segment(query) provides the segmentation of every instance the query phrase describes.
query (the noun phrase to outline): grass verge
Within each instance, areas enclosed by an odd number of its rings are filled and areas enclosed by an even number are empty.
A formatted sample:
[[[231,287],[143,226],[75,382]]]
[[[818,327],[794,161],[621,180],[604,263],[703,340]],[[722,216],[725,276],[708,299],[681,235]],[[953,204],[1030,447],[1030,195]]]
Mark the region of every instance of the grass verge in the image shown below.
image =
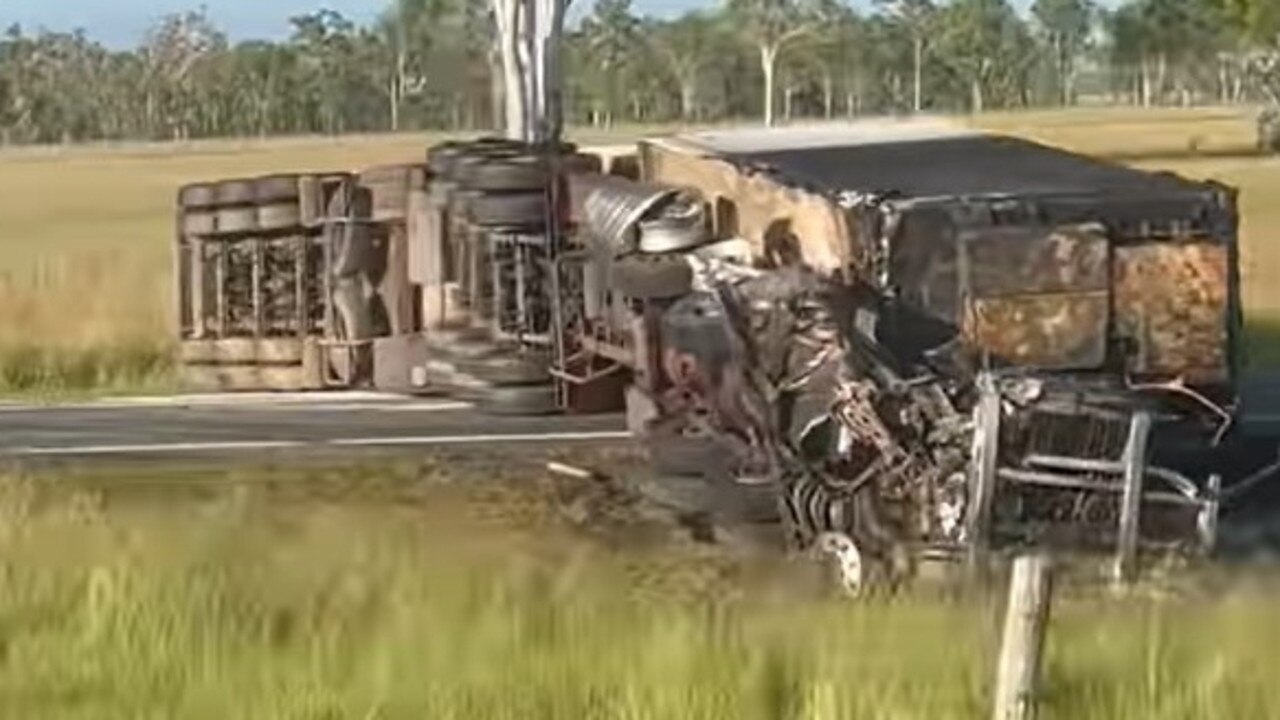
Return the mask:
[[[996,603],[977,597],[945,600],[922,594],[850,604],[803,591],[790,574],[761,580],[744,566],[682,544],[614,550],[565,531],[531,490],[438,472],[433,477],[468,481],[404,490],[408,474],[382,485],[378,470],[240,473],[238,489],[121,498],[94,491],[50,491],[52,478],[0,481],[0,716],[43,718],[797,718],[985,718],[998,620]],[[1097,602],[1078,598],[1061,602],[1050,630],[1045,718],[1263,718],[1280,716],[1280,695],[1271,676],[1280,637],[1272,596],[1260,589],[1213,600]],[[369,488],[399,489],[372,497]]]

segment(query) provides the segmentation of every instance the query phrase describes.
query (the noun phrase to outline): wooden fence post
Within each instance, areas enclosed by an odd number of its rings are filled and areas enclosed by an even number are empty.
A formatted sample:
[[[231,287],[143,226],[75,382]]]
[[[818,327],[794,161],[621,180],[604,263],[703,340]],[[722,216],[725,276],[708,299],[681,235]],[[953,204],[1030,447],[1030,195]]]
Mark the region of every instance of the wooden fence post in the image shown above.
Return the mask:
[[[1124,471],[1120,521],[1113,575],[1116,586],[1121,588],[1133,582],[1137,574],[1143,487],[1147,464],[1148,443],[1152,425],[1152,417],[1149,412],[1139,411],[1132,416],[1129,434],[1123,458]]]
[[[1052,576],[1051,560],[1047,555],[1037,554],[1017,558],[1014,563],[1007,608],[995,691],[994,720],[1030,720],[1035,717],[1035,706],[1046,626],[1049,619],[1052,589]]]

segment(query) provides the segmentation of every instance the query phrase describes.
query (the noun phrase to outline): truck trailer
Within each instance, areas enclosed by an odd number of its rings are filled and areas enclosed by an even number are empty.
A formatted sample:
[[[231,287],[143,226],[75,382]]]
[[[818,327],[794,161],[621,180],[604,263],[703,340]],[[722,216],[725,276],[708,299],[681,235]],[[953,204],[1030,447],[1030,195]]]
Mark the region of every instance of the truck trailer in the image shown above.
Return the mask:
[[[650,457],[657,497],[717,524],[765,526],[796,548],[825,548],[873,576],[903,578],[925,557],[979,564],[994,552],[1038,546],[1113,553],[1118,575],[1130,575],[1147,553],[1200,556],[1213,551],[1222,506],[1270,477],[1274,463],[1242,463],[1237,458],[1242,333],[1236,192],[1223,185],[1133,169],[1029,141],[922,120],[694,132],[641,140],[634,148],[589,151],[564,143],[529,144],[491,138],[434,145],[423,161],[366,171],[229,180],[189,186],[179,193],[176,265],[181,367],[190,385],[217,390],[357,387],[458,396],[491,413],[625,412],[628,428]]]

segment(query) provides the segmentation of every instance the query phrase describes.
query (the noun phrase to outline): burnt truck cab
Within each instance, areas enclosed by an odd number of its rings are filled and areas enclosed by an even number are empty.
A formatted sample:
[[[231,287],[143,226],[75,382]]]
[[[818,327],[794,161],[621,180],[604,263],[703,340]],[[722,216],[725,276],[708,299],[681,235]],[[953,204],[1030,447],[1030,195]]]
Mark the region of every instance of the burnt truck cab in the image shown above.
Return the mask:
[[[706,242],[646,254],[642,222],[638,249],[619,262],[622,286],[667,274],[633,311],[635,382],[628,395],[632,427],[665,468],[682,463],[734,495],[774,487],[781,527],[802,546],[837,538],[871,562],[924,553],[974,559],[993,549],[1046,545],[1116,551],[1118,573],[1131,573],[1141,552],[1159,549],[1198,553],[1213,547],[1221,499],[1235,478],[1222,450],[1234,428],[1241,336],[1236,193],[1221,185],[1131,169],[1024,140],[920,121],[700,133],[645,141],[640,146],[641,179],[655,187],[690,188],[706,215]],[[682,293],[669,291],[683,264],[692,268]]]

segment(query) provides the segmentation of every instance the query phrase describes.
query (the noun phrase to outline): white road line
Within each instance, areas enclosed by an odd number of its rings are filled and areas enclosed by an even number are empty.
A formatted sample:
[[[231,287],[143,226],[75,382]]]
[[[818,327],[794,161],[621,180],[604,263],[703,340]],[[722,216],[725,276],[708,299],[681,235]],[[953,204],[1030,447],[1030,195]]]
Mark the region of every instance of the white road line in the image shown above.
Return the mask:
[[[631,437],[628,431],[585,431],[583,432],[564,432],[542,433],[434,436],[388,437],[379,437],[329,440],[325,444],[340,446],[405,446],[459,444],[472,444],[514,442],[546,442],[588,440],[604,440],[625,439]]]
[[[392,447],[502,443],[555,442],[626,439],[631,435],[625,431],[587,431],[583,432],[528,433],[437,436],[349,438],[316,441],[237,441],[148,444],[69,446],[61,447],[22,447],[5,450],[0,448],[0,456],[60,456],[151,454],[166,454],[190,452],[290,449],[322,447]]]
[[[472,403],[449,400],[408,400],[402,396],[397,396],[361,399],[322,395],[308,400],[275,400],[260,398],[242,398],[228,402],[205,401],[189,402],[176,398],[167,398],[153,402],[120,402],[106,401],[77,404],[19,405],[0,405],[0,413],[28,413],[33,412],[180,409],[214,408],[232,410],[275,410],[412,412],[450,411],[474,408]]]
[[[117,445],[93,445],[58,447],[21,447],[8,450],[0,450],[0,455],[21,456],[80,455],[148,454],[184,452],[282,449],[306,447],[308,443],[293,441],[227,441],[218,442],[153,444]]]
[[[367,403],[347,403],[292,405],[267,405],[238,407],[229,409],[260,411],[293,411],[304,410],[308,412],[339,412],[362,411],[396,413],[415,412],[442,412],[474,409],[475,404],[462,401],[435,401],[433,402]]]

